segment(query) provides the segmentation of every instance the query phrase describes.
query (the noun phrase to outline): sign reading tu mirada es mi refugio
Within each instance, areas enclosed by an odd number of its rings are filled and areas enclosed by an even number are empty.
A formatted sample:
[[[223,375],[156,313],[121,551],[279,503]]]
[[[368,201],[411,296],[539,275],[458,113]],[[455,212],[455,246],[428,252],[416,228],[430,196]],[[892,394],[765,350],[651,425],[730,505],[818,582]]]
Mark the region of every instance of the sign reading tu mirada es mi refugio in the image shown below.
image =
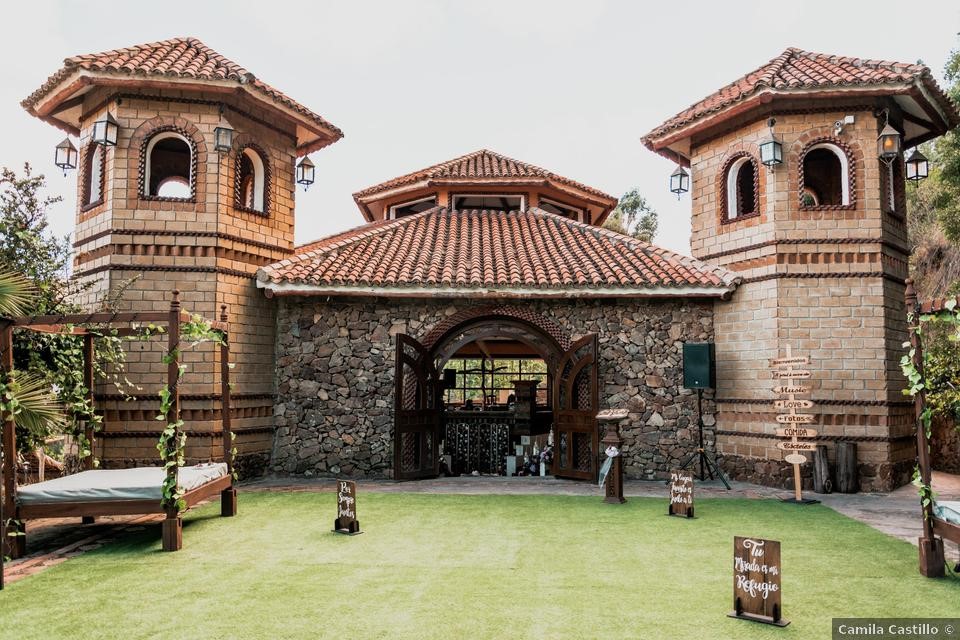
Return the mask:
[[[784,627],[790,622],[782,618],[781,599],[781,554],[779,541],[742,537],[734,537],[734,609],[728,616]]]

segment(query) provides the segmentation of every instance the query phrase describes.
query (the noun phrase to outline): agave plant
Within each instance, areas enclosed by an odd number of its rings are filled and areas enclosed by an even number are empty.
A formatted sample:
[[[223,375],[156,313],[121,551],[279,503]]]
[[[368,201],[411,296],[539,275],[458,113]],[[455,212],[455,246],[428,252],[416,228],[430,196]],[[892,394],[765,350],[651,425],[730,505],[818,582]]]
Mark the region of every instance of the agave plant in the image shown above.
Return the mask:
[[[33,374],[11,372],[0,380],[0,385],[3,389],[3,397],[0,397],[0,407],[13,412],[19,424],[33,434],[42,435],[64,425],[65,419],[62,406],[48,387],[43,377]],[[31,282],[18,273],[0,270],[0,316],[15,316],[24,314],[36,296]]]

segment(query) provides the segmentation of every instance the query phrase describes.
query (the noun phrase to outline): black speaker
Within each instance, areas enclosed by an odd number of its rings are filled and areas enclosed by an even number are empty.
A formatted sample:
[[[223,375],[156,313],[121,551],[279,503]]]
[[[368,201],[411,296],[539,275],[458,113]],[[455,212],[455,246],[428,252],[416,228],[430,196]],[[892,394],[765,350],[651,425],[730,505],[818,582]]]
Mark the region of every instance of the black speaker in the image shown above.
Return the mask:
[[[715,388],[715,348],[714,343],[683,343],[683,387],[688,388]]]
[[[443,369],[443,385],[444,389],[451,389],[456,387],[456,379],[457,369]]]

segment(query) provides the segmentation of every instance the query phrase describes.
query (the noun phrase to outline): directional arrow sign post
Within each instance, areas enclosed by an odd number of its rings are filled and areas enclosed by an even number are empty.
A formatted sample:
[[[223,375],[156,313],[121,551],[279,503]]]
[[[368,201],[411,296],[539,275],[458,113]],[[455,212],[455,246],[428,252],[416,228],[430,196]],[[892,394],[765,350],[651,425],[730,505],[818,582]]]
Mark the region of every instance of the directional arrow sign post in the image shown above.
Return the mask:
[[[803,426],[816,422],[816,415],[809,413],[797,413],[798,409],[811,409],[814,405],[813,401],[806,399],[798,399],[796,395],[809,393],[809,387],[797,384],[797,380],[807,380],[811,378],[811,370],[793,367],[807,367],[811,364],[808,356],[794,356],[788,343],[785,357],[770,360],[773,378],[784,383],[774,386],[774,393],[786,396],[774,401],[774,408],[780,412],[776,417],[776,423],[791,426],[776,428],[776,436],[791,438],[777,443],[777,449],[788,452],[783,459],[794,466],[794,497],[785,501],[801,504],[811,504],[819,501],[802,498],[800,465],[807,462],[807,458],[798,451],[816,451],[816,444],[808,440],[800,440],[800,438],[813,438],[817,436],[817,430]]]

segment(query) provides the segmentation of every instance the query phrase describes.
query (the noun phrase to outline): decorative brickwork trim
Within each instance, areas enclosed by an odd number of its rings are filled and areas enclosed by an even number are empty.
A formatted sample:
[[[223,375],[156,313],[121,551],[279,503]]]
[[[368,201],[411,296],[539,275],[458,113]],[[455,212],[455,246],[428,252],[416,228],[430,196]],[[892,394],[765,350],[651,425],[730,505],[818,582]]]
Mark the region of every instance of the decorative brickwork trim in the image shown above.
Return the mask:
[[[550,337],[564,350],[569,349],[571,343],[570,338],[555,322],[544,316],[528,309],[506,305],[504,306],[484,306],[466,309],[447,318],[439,323],[425,335],[421,342],[425,348],[430,349],[454,330],[475,320],[489,320],[497,318],[504,318],[517,320],[525,324],[531,325]]]
[[[698,259],[705,260],[728,256],[768,247],[776,247],[780,245],[825,244],[879,244],[885,247],[893,249],[905,255],[909,255],[909,248],[886,239],[872,238],[797,238],[795,239],[785,239],[771,240],[742,247],[699,256]]]
[[[801,136],[800,141],[804,146],[798,157],[798,164],[797,168],[799,208],[802,211],[844,211],[856,209],[856,185],[857,167],[862,164],[862,155],[855,152],[851,146],[836,136],[823,136],[804,142],[805,136]],[[849,199],[849,204],[843,205],[823,205],[809,206],[803,204],[804,178],[804,161],[806,156],[816,144],[831,144],[839,148],[846,156],[848,168],[847,176]]]
[[[266,151],[259,145],[251,141],[240,146],[237,150],[234,168],[234,206],[236,210],[264,217],[269,217],[271,200],[272,176],[271,172],[272,164]],[[259,156],[263,166],[263,211],[244,206],[243,199],[241,177],[241,163],[246,149],[251,149]]]
[[[245,244],[254,247],[278,251],[289,254],[294,252],[293,248],[253,240],[230,234],[208,231],[182,231],[139,229],[108,229],[76,241],[72,244],[75,249],[110,235],[148,235],[170,237],[200,237],[227,240]]]
[[[116,243],[102,246],[94,250],[78,254],[74,261],[76,267],[100,258],[113,255],[155,257],[215,258],[241,262],[259,267],[276,262],[278,258],[274,256],[266,256],[256,253],[241,251],[213,245],[173,245],[129,243]]]
[[[822,433],[817,435],[816,440],[821,441],[842,441],[865,442],[885,442],[889,443],[909,440],[913,440],[915,436],[911,434],[907,434],[895,436],[870,436],[848,435],[827,435]],[[782,438],[774,433],[758,433],[730,430],[715,430],[715,436],[729,436],[762,439],[777,439]]]
[[[92,114],[97,113],[108,104],[115,101],[125,99],[131,100],[158,101],[180,104],[213,106],[231,111],[247,119],[273,131],[287,138],[294,147],[296,143],[296,137],[289,131],[284,130],[271,123],[235,106],[219,101],[203,99],[175,97],[152,94],[126,93],[113,93],[82,115],[80,121],[85,121]]]
[[[739,151],[729,156],[723,164],[717,178],[720,201],[719,206],[721,217],[719,221],[721,225],[736,223],[746,219],[760,216],[762,210],[760,180],[759,163],[754,155],[746,151]],[[728,174],[735,162],[744,157],[748,158],[753,170],[754,210],[735,217],[729,218],[727,185],[728,181]]]
[[[108,264],[83,271],[78,271],[73,274],[77,277],[83,277],[106,271],[148,271],[171,272],[202,273],[212,273],[228,275],[232,275],[244,278],[254,278],[255,272],[249,273],[237,270],[219,267],[185,267],[169,266],[147,265],[128,265]]]
[[[159,208],[164,202],[191,205],[206,204],[206,184],[205,175],[201,175],[201,169],[205,168],[207,160],[207,149],[205,140],[195,125],[182,117],[157,116],[141,123],[132,136],[129,143],[129,149],[139,149],[139,155],[129,154],[128,176],[138,175],[137,182],[129,181],[127,197],[130,202],[148,203],[147,208]],[[191,198],[165,198],[144,195],[146,160],[146,150],[151,138],[164,131],[172,131],[178,133],[190,141],[191,151]]]
[[[894,407],[913,407],[913,403],[909,401],[869,400],[834,400],[816,399],[816,405],[843,406],[871,406]],[[728,399],[715,399],[716,404],[754,404],[769,405],[771,401],[769,398],[761,399],[737,398],[730,398]]]
[[[81,193],[80,192],[81,204],[80,210],[81,214],[85,214],[90,211],[99,207],[105,203],[106,195],[105,196],[106,181],[105,176],[107,168],[106,161],[106,147],[95,143],[90,142],[83,151],[80,175]],[[89,174],[94,157],[96,153],[100,154],[101,167],[99,188],[100,198],[93,202],[88,203],[90,196],[92,184],[89,179]]]
[[[831,278],[881,278],[890,280],[899,284],[905,284],[905,278],[892,275],[882,271],[875,271],[873,272],[839,272],[817,273],[806,272],[798,273],[778,273],[742,279],[741,284],[753,283],[771,280],[784,279]]]
[[[273,400],[277,395],[273,393],[230,393],[231,399],[235,401],[242,400]],[[219,400],[221,397],[219,393],[210,393],[208,394],[180,394],[180,401],[186,401]],[[128,400],[127,396],[120,394],[96,394],[94,399],[98,402],[104,401],[127,402]]]

